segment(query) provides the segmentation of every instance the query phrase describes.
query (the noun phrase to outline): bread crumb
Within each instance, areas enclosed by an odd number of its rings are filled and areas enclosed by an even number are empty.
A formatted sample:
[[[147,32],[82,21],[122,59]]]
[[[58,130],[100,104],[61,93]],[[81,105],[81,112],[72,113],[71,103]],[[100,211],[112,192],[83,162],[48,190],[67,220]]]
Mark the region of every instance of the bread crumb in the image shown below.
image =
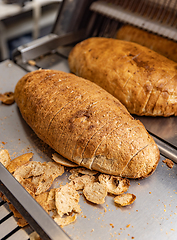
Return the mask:
[[[43,176],[41,180],[37,186],[36,190],[35,195],[38,195],[48,190],[51,186],[53,182],[53,180],[52,176],[46,176],[46,174],[43,174]]]
[[[114,226],[111,222],[110,225],[113,229],[114,227]]]
[[[46,167],[45,174],[49,176],[52,176],[53,180],[59,176],[61,176],[64,172],[64,167],[61,165],[57,163],[53,162],[48,162],[47,164],[46,162]]]
[[[17,157],[12,160],[8,161],[7,168],[21,184],[42,207],[47,213],[52,214],[53,219],[62,227],[76,221],[77,214],[71,215],[73,212],[80,213],[81,211],[79,203],[79,199],[82,194],[77,192],[77,190],[83,190],[84,197],[89,201],[98,204],[103,204],[108,192],[114,194],[120,194],[116,197],[128,199],[129,194],[121,194],[127,190],[130,184],[128,179],[99,173],[99,177],[97,171],[93,171],[88,169],[79,167],[70,170],[71,173],[70,178],[71,182],[64,185],[63,187],[60,182],[60,187],[56,189],[52,189],[48,191],[56,177],[61,176],[64,172],[64,167],[58,163],[54,162],[45,162],[43,163],[31,160],[33,153],[26,153]],[[18,221],[19,227],[28,224],[22,217],[19,217]],[[131,204],[137,198],[132,194],[130,194],[133,199],[129,199],[129,202],[125,205]],[[106,213],[107,209],[103,207],[104,211],[100,213],[102,214]],[[114,229],[114,225],[111,222],[110,226]],[[110,207],[107,203],[105,207]],[[83,214],[81,217],[86,218]],[[17,156],[17,153],[12,154]],[[111,208],[107,210],[111,211]],[[66,170],[65,172],[67,176]]]
[[[70,170],[71,175],[70,175],[68,179],[71,180],[72,180],[81,175],[92,175],[90,176],[98,174],[97,173],[97,171],[87,169],[83,167],[82,168],[78,167],[80,168],[74,168]]]
[[[15,102],[14,93],[12,92],[5,92],[4,94],[0,94],[0,100],[3,104],[10,105],[14,103]]]
[[[75,186],[73,187],[77,190],[81,190],[84,189],[84,186],[92,183],[95,181],[95,177],[90,175],[82,175],[84,176],[74,178],[69,184],[70,185]]]
[[[35,200],[42,206],[44,210],[48,212],[49,208],[49,207],[47,203],[47,199],[49,194],[49,192],[45,192],[40,194],[36,196],[35,195]]]
[[[90,184],[85,186],[83,190],[83,193],[87,200],[94,203],[99,204],[103,204],[105,202],[105,198],[107,195],[107,190],[105,186],[97,182]]]
[[[7,167],[10,163],[11,160],[10,155],[8,151],[9,150],[3,149],[5,150],[1,150],[0,153],[0,161],[4,166],[4,167],[8,168]]]
[[[23,227],[29,224],[27,222],[23,217],[16,209],[11,203],[9,203],[9,207],[12,212],[13,212],[15,218],[16,216],[17,220],[18,218],[17,223],[19,226]]]
[[[81,211],[80,206],[78,203],[80,197],[78,193],[73,186],[71,186],[68,184],[67,184],[63,186],[57,189],[56,188],[55,197],[55,202],[57,211],[60,217],[61,217],[65,214],[68,214],[72,212],[72,211],[76,212],[80,212]]]
[[[174,164],[173,161],[172,161],[169,159],[164,159],[166,160],[161,161],[166,164],[166,166],[170,168],[170,169],[173,168]]]
[[[28,60],[28,64],[32,66],[35,66],[36,64],[37,63],[33,60]]]
[[[101,184],[105,185],[107,189],[107,192],[113,194],[117,195],[120,194],[121,194],[127,191],[130,185],[130,181],[128,179],[114,176],[105,174],[100,174],[98,178]]]
[[[76,214],[72,216],[59,217],[61,216],[59,215],[55,216],[54,219],[55,222],[62,227],[74,222],[76,220],[77,216],[77,214]]]
[[[35,232],[34,232],[29,235],[30,239],[31,240],[41,240],[40,236]]]
[[[135,201],[136,197],[135,195],[130,193],[125,193],[127,194],[122,194],[115,197],[114,200],[115,203],[119,205],[117,206],[126,206],[131,204]]]
[[[17,168],[18,168],[26,163],[28,163],[33,156],[33,153],[27,153],[22,155],[21,155],[13,159],[8,166],[7,169],[10,173],[14,173]]]

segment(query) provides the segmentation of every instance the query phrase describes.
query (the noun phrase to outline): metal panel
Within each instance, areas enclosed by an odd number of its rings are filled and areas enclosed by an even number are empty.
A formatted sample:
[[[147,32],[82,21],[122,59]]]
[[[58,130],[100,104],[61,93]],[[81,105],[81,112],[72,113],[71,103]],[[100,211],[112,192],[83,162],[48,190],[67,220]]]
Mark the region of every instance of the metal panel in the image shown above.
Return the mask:
[[[177,148],[177,117],[173,116],[169,117],[148,117],[134,116],[138,119],[145,125],[148,130],[149,131],[160,138],[164,139],[164,140]]]
[[[7,234],[8,233],[15,229],[18,225],[17,224],[16,220],[12,217],[11,217],[8,219],[0,225],[0,237],[2,238],[6,236]]]
[[[108,1],[94,1],[90,7],[91,11],[97,12],[111,19],[112,18],[120,21],[124,23],[128,23],[155,33],[171,38],[176,41],[177,39],[177,31],[176,27],[171,25],[172,24],[166,24],[160,19],[156,19],[158,15],[157,11],[154,13],[156,13],[155,17],[153,16],[147,17],[148,13],[145,11],[140,14],[136,11],[131,11],[130,2],[133,4],[134,0],[129,2],[129,6],[123,7],[120,5],[113,2],[113,4]],[[145,1],[147,2],[142,4],[145,6],[148,1]],[[146,6],[144,10],[147,10]],[[135,7],[138,8],[138,5]],[[152,9],[152,5],[151,8],[149,9]]]
[[[50,34],[41,38],[35,40],[27,44],[21,46],[17,48],[13,55],[14,60],[18,55],[21,55],[22,59],[22,61],[25,63],[29,61],[27,60],[33,60],[36,58],[51,52],[57,49],[57,47],[77,42],[83,40],[85,37],[85,30],[81,30],[77,32],[72,32],[67,34],[63,36],[58,37],[58,36],[54,34]]]

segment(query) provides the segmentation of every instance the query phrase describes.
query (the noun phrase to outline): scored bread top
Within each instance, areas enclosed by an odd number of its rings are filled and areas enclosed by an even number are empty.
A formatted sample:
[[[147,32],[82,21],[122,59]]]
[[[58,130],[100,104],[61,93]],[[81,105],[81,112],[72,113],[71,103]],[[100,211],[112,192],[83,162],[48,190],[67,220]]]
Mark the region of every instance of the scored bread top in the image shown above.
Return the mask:
[[[39,70],[26,74],[17,84],[15,90],[15,100],[20,110],[23,117],[29,125],[39,137],[56,151],[64,157],[80,165],[105,173],[132,178],[141,178],[149,176],[155,170],[160,158],[159,150],[153,139],[148,133],[141,122],[134,119],[123,105],[117,99],[94,83],[74,75],[59,71],[49,70]]]
[[[68,59],[71,72],[79,76],[92,81],[102,87],[121,101],[126,107],[130,113],[139,115],[156,116],[164,116],[177,115],[177,63],[176,63],[157,53],[147,48],[135,43],[131,42],[108,38],[102,38],[96,37],[87,39],[77,44],[71,51]]]

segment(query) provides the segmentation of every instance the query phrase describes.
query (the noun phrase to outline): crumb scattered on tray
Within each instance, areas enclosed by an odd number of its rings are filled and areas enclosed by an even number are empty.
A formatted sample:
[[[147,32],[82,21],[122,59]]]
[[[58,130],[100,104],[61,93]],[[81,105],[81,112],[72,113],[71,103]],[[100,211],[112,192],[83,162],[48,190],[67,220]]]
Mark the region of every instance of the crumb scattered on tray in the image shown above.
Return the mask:
[[[101,183],[106,186],[108,193],[114,194],[116,195],[121,194],[127,191],[130,185],[130,181],[127,179],[119,177],[107,175],[105,174],[100,174],[98,178],[100,182]]]
[[[41,240],[40,236],[35,232],[33,232],[29,235],[30,239],[31,240]]]
[[[61,218],[64,214],[68,214],[67,215],[73,211],[78,213],[81,211],[79,203],[79,200],[80,196],[73,186],[66,184],[66,185],[59,187],[61,188],[56,189],[55,196],[55,201],[57,212]]]
[[[33,153],[25,153],[27,154],[20,155],[20,156],[13,159],[7,167],[7,169],[10,173],[14,173],[15,170],[26,163],[28,163],[33,156]]]
[[[14,103],[15,102],[14,93],[12,92],[5,92],[4,94],[0,94],[0,100],[3,104],[10,105]]]
[[[107,191],[106,187],[102,184],[97,182],[93,183],[92,183],[88,185],[85,185],[84,190],[83,188],[83,193],[87,200],[93,203],[99,204],[103,204],[105,202],[105,198],[107,195]]]
[[[35,66],[36,64],[37,63],[33,60],[28,60],[28,64],[32,66]]]
[[[7,167],[10,163],[11,160],[9,152],[5,149],[4,149],[0,151],[0,161],[4,166],[4,167],[8,168]]]
[[[114,202],[117,204],[119,205],[117,206],[126,206],[131,204],[135,201],[136,197],[134,194],[129,193],[125,193],[120,195],[119,195],[114,198]]]
[[[90,176],[95,175],[99,172],[96,171],[87,169],[83,167],[77,167],[79,168],[74,168],[70,170],[71,175],[69,176],[69,180],[72,180],[79,176],[87,174],[88,175],[92,175]]]
[[[58,215],[55,217],[54,216],[54,221],[59,225],[62,227],[74,222],[76,220],[77,216],[77,214],[72,215],[74,216],[67,216],[63,217],[63,218]]]
[[[161,161],[167,165],[167,167],[172,168],[173,168],[174,163],[173,162],[173,161],[169,159],[164,159],[166,160]]]
[[[63,175],[66,166],[72,167],[72,162],[71,164],[64,160],[60,161],[57,154],[52,155],[53,162],[45,162],[43,163],[32,160],[33,156],[33,153],[25,153],[11,160],[8,150],[4,149],[0,151],[0,161],[8,170],[43,208],[60,226],[65,226],[76,221],[77,216],[81,211],[79,202],[81,193],[77,191],[81,191],[87,200],[96,204],[102,204],[104,203],[108,193],[118,195],[113,200],[120,206],[125,206],[135,202],[136,196],[129,193],[124,194],[128,189],[130,185],[130,181],[127,179],[115,176],[104,174],[81,167],[75,168],[75,164],[70,171],[69,182],[58,188],[52,188],[52,184],[55,179],[56,178]],[[22,227],[28,224],[24,218],[17,211],[4,195],[1,194],[3,199],[7,201],[17,220],[18,225]],[[34,239],[32,234],[30,239]]]

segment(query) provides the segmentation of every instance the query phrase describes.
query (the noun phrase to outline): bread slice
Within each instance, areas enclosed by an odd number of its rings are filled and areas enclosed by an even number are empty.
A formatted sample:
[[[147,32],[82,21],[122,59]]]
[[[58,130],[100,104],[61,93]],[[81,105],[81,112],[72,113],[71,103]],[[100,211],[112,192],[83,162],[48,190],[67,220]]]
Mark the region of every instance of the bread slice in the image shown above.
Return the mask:
[[[134,119],[120,102],[106,91],[90,81],[78,77],[72,74],[68,74],[59,71],[53,75],[53,70],[38,70],[27,75],[27,80],[24,76],[17,84],[15,90],[15,98],[23,117],[39,137],[53,148],[53,149],[64,157],[71,161],[91,169],[105,173],[132,178],[141,178],[149,176],[155,170],[159,160],[160,156],[158,148],[154,141],[140,122]],[[55,102],[50,101],[47,97],[48,105],[45,101],[46,95],[41,92],[42,86],[38,89],[36,86],[35,91],[31,91],[32,86],[36,84],[36,75],[41,78],[40,84],[46,89],[45,81],[41,80],[46,77],[46,73],[53,77],[51,83],[55,85],[55,90],[56,98],[53,93],[50,98],[55,98]],[[44,103],[40,107],[40,112],[36,111],[41,98],[40,103]],[[27,101],[26,96],[26,92],[28,92],[28,100],[31,104],[23,104]],[[67,79],[65,88],[62,79]],[[72,96],[73,92],[78,93]],[[30,84],[27,83],[30,78]],[[47,85],[49,89],[52,86]],[[28,105],[32,106],[28,109]]]
[[[72,50],[69,55],[69,65],[72,73],[94,82],[106,90],[122,102],[126,107],[130,113],[139,115],[154,116],[166,116],[177,115],[177,95],[176,91],[177,87],[177,63],[176,63],[157,53],[147,48],[135,43],[116,39],[95,37],[87,39],[77,44]]]

